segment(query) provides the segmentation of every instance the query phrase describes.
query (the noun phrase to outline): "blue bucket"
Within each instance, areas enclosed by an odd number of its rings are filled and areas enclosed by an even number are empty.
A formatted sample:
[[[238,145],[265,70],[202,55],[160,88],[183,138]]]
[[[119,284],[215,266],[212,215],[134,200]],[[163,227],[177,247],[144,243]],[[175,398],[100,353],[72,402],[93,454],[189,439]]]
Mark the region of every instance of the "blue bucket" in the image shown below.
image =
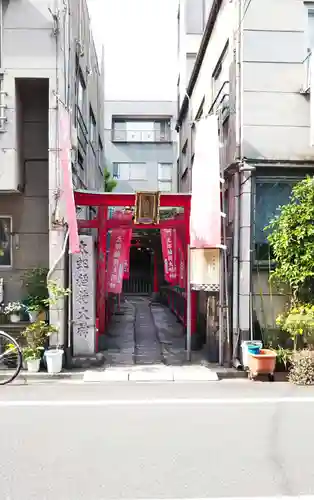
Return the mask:
[[[252,355],[259,355],[260,353],[260,345],[253,344],[249,344],[248,347],[248,353]]]

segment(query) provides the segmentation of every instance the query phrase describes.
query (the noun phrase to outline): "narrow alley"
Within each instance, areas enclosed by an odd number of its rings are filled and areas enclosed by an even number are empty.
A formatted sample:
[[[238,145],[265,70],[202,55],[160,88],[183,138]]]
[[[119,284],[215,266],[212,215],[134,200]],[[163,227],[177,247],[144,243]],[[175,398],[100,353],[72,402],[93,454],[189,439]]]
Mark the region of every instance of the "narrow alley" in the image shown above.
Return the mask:
[[[146,297],[132,296],[127,296],[121,305],[120,310],[112,318],[107,335],[108,349],[105,354],[107,366],[127,365],[174,364],[180,364],[184,363],[186,355],[185,350],[185,334],[182,326],[176,319],[169,309],[161,304],[152,302],[150,298]]]

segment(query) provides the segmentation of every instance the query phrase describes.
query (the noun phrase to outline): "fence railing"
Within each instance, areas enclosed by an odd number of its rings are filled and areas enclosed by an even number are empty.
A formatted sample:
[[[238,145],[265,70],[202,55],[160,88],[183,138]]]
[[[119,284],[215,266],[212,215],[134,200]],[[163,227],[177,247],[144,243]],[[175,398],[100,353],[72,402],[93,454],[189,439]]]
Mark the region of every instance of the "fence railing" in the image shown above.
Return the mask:
[[[124,130],[114,129],[112,132],[112,140],[116,142],[172,142],[172,137],[171,130],[162,131],[158,130],[147,131],[143,130],[141,131],[137,130],[131,131],[133,130]]]

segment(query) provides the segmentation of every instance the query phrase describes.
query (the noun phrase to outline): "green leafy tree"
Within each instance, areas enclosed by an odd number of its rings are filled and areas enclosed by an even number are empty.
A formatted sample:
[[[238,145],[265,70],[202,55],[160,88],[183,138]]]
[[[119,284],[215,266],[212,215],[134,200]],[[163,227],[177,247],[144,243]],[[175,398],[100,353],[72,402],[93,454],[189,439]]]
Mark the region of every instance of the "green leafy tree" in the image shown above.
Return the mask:
[[[312,293],[314,279],[314,177],[308,177],[298,183],[293,187],[290,202],[286,205],[280,207],[280,213],[270,223],[266,229],[270,232],[268,240],[272,248],[276,263],[276,267],[271,273],[270,279],[282,284],[288,285],[291,291],[293,302],[304,299],[307,294],[306,300],[313,299],[309,297]]]
[[[117,181],[111,176],[110,172],[106,169],[104,171],[104,188],[105,192],[112,192],[117,185]]]

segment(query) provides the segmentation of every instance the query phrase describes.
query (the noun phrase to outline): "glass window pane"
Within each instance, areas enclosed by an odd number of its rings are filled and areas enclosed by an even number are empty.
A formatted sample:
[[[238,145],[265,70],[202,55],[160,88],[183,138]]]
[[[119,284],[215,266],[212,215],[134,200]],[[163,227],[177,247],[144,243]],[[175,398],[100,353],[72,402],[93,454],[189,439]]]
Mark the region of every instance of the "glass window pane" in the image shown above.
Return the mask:
[[[171,192],[172,190],[172,183],[167,181],[159,181],[158,183],[158,187],[159,191],[164,192]]]
[[[202,34],[204,29],[204,11],[205,9],[204,0],[186,0],[186,8],[185,12],[186,20],[186,32],[189,34]]]
[[[11,222],[11,218],[5,217],[0,217],[0,266],[12,266],[11,257],[11,252],[12,248],[11,243],[11,235],[12,231]]]
[[[308,15],[308,48],[312,50],[314,49],[314,10],[309,10]]]
[[[256,194],[255,217],[255,241],[258,243],[267,243],[267,233],[264,229],[275,215],[280,213],[279,207],[288,203],[290,196],[293,184],[292,182],[276,182],[272,183],[258,182],[256,184]]]
[[[130,167],[129,163],[119,163],[118,166],[118,178],[122,180],[129,180],[130,176]]]
[[[130,180],[145,180],[146,178],[146,166],[145,164],[131,163],[130,166]]]
[[[172,172],[173,168],[172,164],[160,163],[158,165],[158,179],[161,180],[172,180]]]

